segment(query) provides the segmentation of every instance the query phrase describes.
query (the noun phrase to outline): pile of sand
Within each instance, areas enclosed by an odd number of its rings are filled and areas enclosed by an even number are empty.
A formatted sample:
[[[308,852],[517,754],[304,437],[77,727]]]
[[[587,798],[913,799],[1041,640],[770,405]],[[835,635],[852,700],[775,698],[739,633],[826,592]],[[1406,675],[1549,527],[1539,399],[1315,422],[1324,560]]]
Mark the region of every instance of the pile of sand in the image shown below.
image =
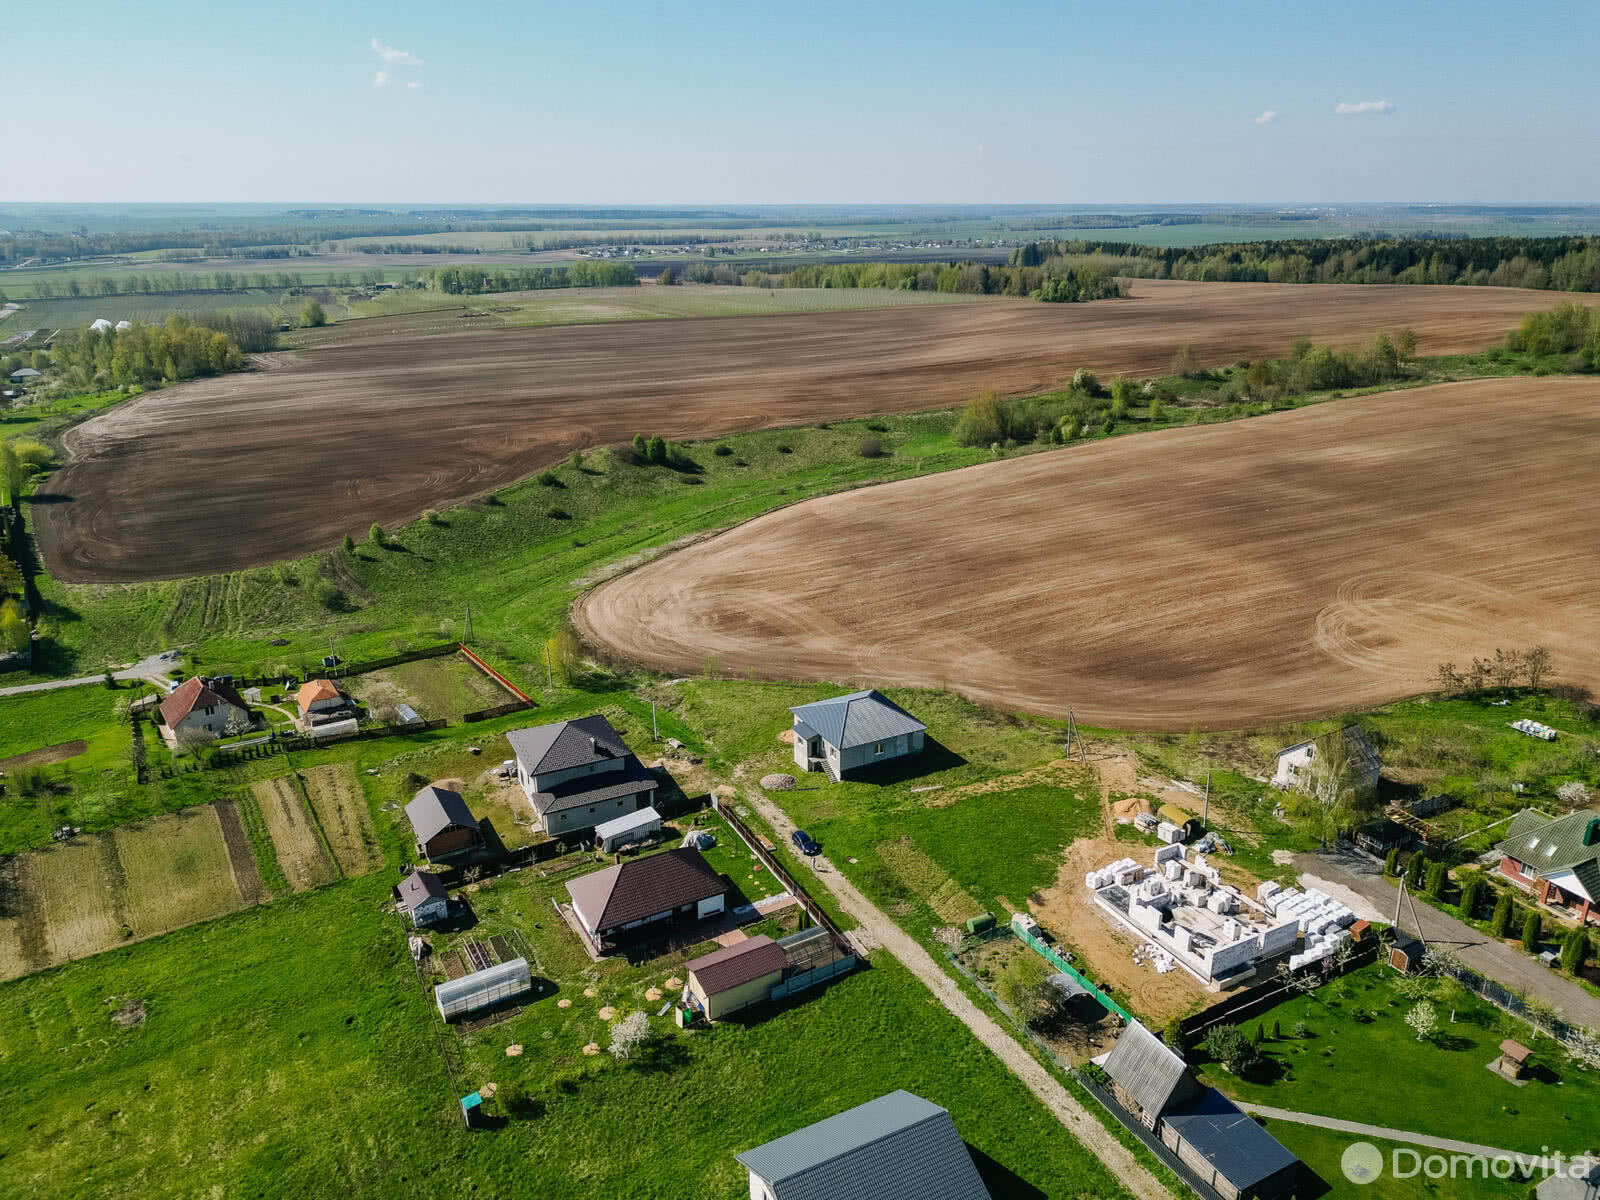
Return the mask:
[[[522,1057],[524,1050],[523,1044],[513,1044],[506,1047],[505,1053],[507,1057]]]
[[[664,986],[668,991],[676,991],[682,987],[683,981],[677,977],[673,976],[666,980]]]
[[[780,743],[792,745],[794,741],[794,732],[792,728],[786,729],[779,733],[777,739]]]
[[[781,791],[792,790],[796,785],[796,780],[792,775],[778,773],[763,776],[760,781],[760,786],[766,791]]]
[[[653,1003],[662,999],[662,991],[652,986],[645,994],[645,999],[649,1002]]]
[[[597,994],[596,990],[592,987],[586,987],[583,992],[583,995],[588,998],[594,998]]]
[[[564,997],[558,1000],[558,1008],[565,1009],[570,1008],[572,1004],[571,999]]]
[[[607,1021],[613,1020],[615,1013],[614,1008],[608,1005],[599,1009],[597,1014],[600,1019]]]
[[[591,1042],[582,1047],[582,1053],[589,1056],[598,1055],[601,1049],[597,1043]]]

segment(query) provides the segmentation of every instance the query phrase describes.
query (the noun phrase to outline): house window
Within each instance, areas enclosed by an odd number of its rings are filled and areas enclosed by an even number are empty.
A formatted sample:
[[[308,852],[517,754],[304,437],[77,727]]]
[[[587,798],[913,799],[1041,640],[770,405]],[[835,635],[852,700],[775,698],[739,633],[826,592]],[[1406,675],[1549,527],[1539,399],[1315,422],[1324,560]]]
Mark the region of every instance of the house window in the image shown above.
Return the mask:
[[[881,757],[885,752],[885,743],[881,742],[877,742],[874,746],[874,754]]]
[[[617,803],[618,808],[623,807],[625,800],[619,799]]]
[[[1540,839],[1536,836],[1529,839],[1528,848],[1531,850],[1538,848]]]

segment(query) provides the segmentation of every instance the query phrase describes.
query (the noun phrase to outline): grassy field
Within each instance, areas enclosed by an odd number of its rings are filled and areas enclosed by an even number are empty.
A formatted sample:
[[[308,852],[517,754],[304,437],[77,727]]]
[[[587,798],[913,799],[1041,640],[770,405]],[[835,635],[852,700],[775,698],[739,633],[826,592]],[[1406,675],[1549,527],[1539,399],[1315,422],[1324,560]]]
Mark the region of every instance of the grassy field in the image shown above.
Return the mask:
[[[348,683],[355,698],[370,709],[400,703],[408,704],[425,719],[442,718],[458,722],[465,713],[485,709],[512,701],[515,697],[459,654],[416,661],[352,677]]]
[[[297,314],[302,301],[286,295],[279,289],[250,289],[224,292],[189,292],[146,295],[91,296],[57,299],[30,299],[25,301],[25,307],[11,319],[18,328],[54,329],[87,325],[97,319],[154,323],[163,322],[170,315],[219,311],[252,311],[272,315],[276,320],[290,319],[289,313]]]
[[[381,866],[381,859],[364,795],[353,766],[348,763],[329,763],[307,768],[301,773],[311,808],[332,850],[341,874],[347,877],[364,874]]]
[[[1241,1080],[1212,1065],[1203,1068],[1204,1078],[1245,1105],[1256,1103],[1535,1154],[1545,1145],[1569,1154],[1597,1148],[1595,1127],[1583,1117],[1600,1101],[1600,1071],[1580,1067],[1549,1039],[1534,1037],[1528,1027],[1469,995],[1435,995],[1440,1029],[1431,1042],[1421,1043],[1403,1018],[1414,1002],[1399,994],[1393,973],[1374,965],[1271,1010],[1246,1025],[1280,1026],[1284,1038],[1263,1043],[1264,1066]],[[1527,1085],[1518,1087],[1486,1070],[1507,1036],[1531,1046],[1535,1054]],[[1308,1026],[1308,1038],[1292,1037],[1296,1022]],[[1458,1020],[1448,1021],[1453,1007]]]
[[[1527,1194],[1534,1179],[1503,1181],[1483,1178],[1481,1174],[1431,1180],[1419,1171],[1412,1178],[1397,1178],[1395,1168],[1409,1174],[1416,1168],[1408,1153],[1416,1151],[1427,1156],[1429,1150],[1380,1139],[1359,1139],[1352,1135],[1284,1121],[1266,1120],[1266,1129],[1330,1187],[1324,1195],[1336,1200],[1418,1200],[1502,1200]],[[1358,1140],[1366,1140],[1380,1149],[1384,1163],[1384,1174],[1370,1183],[1350,1182],[1342,1172],[1341,1159],[1347,1148]]]
[[[337,877],[320,833],[301,796],[298,784],[292,774],[253,783],[251,787],[276,850],[278,862],[291,888],[297,892],[323,886]]]
[[[150,936],[237,910],[243,903],[232,874],[215,808],[209,805],[155,818],[140,825],[119,830],[113,835],[126,880],[128,919],[137,937]]]

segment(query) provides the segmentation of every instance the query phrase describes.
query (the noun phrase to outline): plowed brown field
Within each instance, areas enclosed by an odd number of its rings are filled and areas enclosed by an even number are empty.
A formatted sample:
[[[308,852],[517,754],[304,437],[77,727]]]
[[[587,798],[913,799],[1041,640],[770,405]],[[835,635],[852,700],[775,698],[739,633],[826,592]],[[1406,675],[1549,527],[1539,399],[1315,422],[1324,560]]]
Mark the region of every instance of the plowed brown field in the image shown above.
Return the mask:
[[[1549,646],[1561,676],[1600,686],[1600,516],[1589,496],[1600,438],[1600,379],[1483,380],[1352,399],[1226,424],[1139,435],[829,496],[777,511],[600,585],[577,606],[586,636],[630,658],[675,671],[696,669],[713,654],[729,672],[881,685],[946,686],[981,701],[1124,728],[1238,727],[1325,714],[1419,692],[1440,660],[1465,663],[1498,647]]]
[[[134,581],[230,570],[323,549],[377,521],[390,525],[524,478],[576,448],[615,443],[641,430],[682,438],[959,403],[985,387],[1015,393],[1055,387],[1077,368],[1146,374],[1165,370],[1177,345],[1188,342],[1207,364],[1284,350],[1295,334],[1345,344],[1409,324],[1424,354],[1482,349],[1529,311],[1551,307],[1556,297],[1522,290],[1452,287],[1309,286],[1138,281],[1131,299],[1068,306],[996,299],[965,304],[751,318],[677,320],[440,335],[266,356],[259,371],[154,392],[88,421],[67,435],[70,463],[47,485],[55,501],[35,506],[44,554],[52,574],[69,581]]]

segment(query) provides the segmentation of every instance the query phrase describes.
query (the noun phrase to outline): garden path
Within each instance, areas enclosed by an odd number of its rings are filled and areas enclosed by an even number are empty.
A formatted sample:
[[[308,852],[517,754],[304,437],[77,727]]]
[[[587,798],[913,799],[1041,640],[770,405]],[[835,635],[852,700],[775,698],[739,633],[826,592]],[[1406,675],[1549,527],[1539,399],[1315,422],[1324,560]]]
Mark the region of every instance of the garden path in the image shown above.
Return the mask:
[[[1298,1112],[1252,1103],[1244,1106],[1251,1112],[1267,1118],[1314,1126],[1333,1131],[1411,1144],[1448,1152],[1495,1158],[1522,1159],[1530,1156],[1510,1150],[1363,1123]]]

